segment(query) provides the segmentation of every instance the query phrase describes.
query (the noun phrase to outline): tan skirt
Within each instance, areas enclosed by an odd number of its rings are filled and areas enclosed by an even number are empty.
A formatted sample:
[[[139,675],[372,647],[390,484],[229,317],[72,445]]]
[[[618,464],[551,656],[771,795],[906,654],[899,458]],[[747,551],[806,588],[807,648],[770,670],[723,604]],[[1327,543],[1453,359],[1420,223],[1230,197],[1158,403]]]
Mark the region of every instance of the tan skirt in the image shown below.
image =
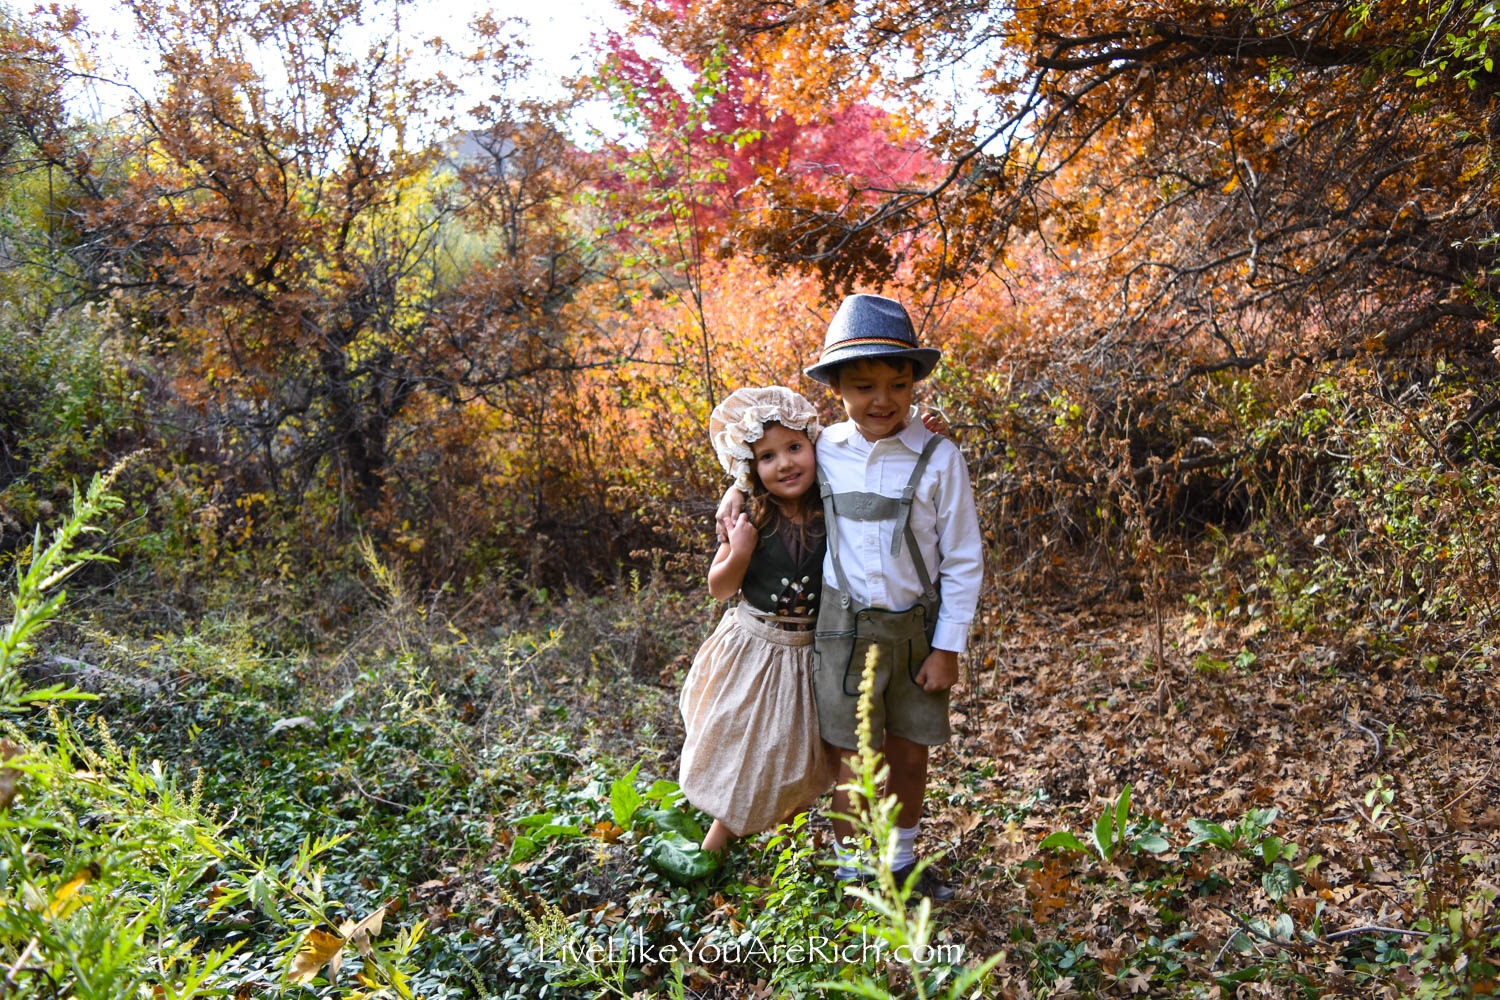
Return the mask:
[[[722,822],[737,836],[766,829],[810,805],[834,783],[838,762],[821,741],[812,679],[813,631],[785,631],[757,620],[741,603],[730,609],[697,654],[679,696],[686,733],[680,768],[680,784],[688,802]]]

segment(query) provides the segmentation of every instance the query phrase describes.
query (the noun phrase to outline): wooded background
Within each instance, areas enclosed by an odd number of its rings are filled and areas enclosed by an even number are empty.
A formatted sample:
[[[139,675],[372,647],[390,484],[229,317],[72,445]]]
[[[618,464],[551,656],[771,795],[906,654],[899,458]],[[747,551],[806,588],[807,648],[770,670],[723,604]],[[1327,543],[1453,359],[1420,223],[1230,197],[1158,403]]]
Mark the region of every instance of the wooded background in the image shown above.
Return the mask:
[[[78,483],[130,456],[112,482],[124,506],[83,580],[106,619],[68,641],[240,617],[221,649],[321,648],[330,678],[350,679],[372,633],[404,672],[456,629],[532,615],[568,596],[568,620],[594,621],[609,606],[660,623],[588,634],[638,681],[670,684],[703,614],[692,602],[711,546],[709,514],[724,484],[705,434],[708,410],[734,387],[781,382],[806,393],[834,420],[834,400],[802,375],[841,296],[855,290],[900,297],[943,360],[918,397],[942,415],[969,460],[993,571],[969,676],[1021,662],[1014,610],[1037,602],[1064,617],[1117,603],[1143,630],[1122,671],[1181,732],[1187,687],[1238,670],[1244,700],[1199,725],[1192,743],[1259,699],[1254,664],[1276,657],[1338,680],[1306,704],[1375,738],[1375,756],[1337,773],[1383,795],[1396,732],[1366,727],[1350,698],[1386,712],[1361,670],[1401,679],[1415,719],[1436,699],[1459,713],[1431,725],[1487,734],[1500,566],[1500,353],[1498,5],[1474,0],[1222,3],[1051,0],[1034,6],[931,0],[629,0],[629,28],[593,40],[594,67],[558,98],[528,96],[525,29],[485,16],[465,43],[369,28],[421,20],[407,0],[156,0],[131,4],[138,49],[155,73],[106,120],[86,112],[88,94],[111,87],[111,43],[69,8],[0,11],[0,550],[20,571],[36,554],[33,530],[63,517]],[[1457,908],[1441,957],[1449,996],[1493,986],[1494,919],[1491,848],[1470,850],[1474,816],[1390,834],[1367,797],[1372,836],[1423,874],[1387,958],[1413,975],[1360,981],[1398,995],[1427,973],[1414,956]],[[1093,931],[1051,859],[1025,870],[1031,919],[1074,914],[1061,955]],[[1231,981],[1203,955],[1198,983],[1344,989],[1293,947],[1294,958]],[[1088,990],[1186,990],[1178,976],[1089,954]],[[1078,681],[1079,640],[1015,681],[1040,700]],[[1054,743],[1037,783],[1118,803],[1120,784],[1074,774]],[[1428,774],[1432,785],[1492,789],[1479,752]],[[1075,974],[1032,938],[1023,980],[1042,991]],[[464,723],[489,734],[500,704],[466,686]],[[589,132],[577,110],[602,99],[616,124]],[[1158,789],[1153,821],[1200,801]],[[1265,922],[1255,946],[1297,941]],[[354,781],[358,800],[407,807]],[[1297,793],[1330,795],[1332,769]],[[1361,917],[1376,929],[1399,918],[1382,908]],[[14,974],[30,931],[6,951]],[[1250,802],[1280,802],[1259,782]]]
[[[525,53],[503,22],[487,21],[478,51],[444,54],[493,78],[474,131],[456,131],[454,81],[420,72],[398,36],[357,51],[355,24],[389,12],[377,4],[143,5],[136,15],[157,82],[108,123],[80,119],[65,99],[90,73],[87,24],[63,13],[9,20],[3,85],[6,225],[5,545],[76,477],[144,446],[158,475],[131,477],[141,542],[171,573],[215,575],[222,561],[274,558],[304,581],[353,531],[368,531],[430,583],[481,585],[503,568],[527,586],[607,582],[651,551],[702,556],[704,502],[720,485],[702,435],[707,409],[735,385],[780,381],[813,392],[801,375],[837,297],[856,288],[903,298],[946,360],[924,393],[965,444],[1000,560],[1044,577],[1066,551],[1112,567],[1137,564],[1137,544],[1277,521],[1355,559],[1395,546],[1391,597],[1477,600],[1490,560],[1472,535],[1427,553],[1400,523],[1491,525],[1485,441],[1500,402],[1492,388],[1495,91],[1488,6],[1402,3],[1136,7],[1055,3],[1020,9],[939,3],[643,3],[631,32],[601,41],[597,76],[577,81],[578,96],[612,100],[619,134],[579,136],[567,131],[568,102],[515,98]],[[63,348],[85,391],[68,393],[42,373]]]

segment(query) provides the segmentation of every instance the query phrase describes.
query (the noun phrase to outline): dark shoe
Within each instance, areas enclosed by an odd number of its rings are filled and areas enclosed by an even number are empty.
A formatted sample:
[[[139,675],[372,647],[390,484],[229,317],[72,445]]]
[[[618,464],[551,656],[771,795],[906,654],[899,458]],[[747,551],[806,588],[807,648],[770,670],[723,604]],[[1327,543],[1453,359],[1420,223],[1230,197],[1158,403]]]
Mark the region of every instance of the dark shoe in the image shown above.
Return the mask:
[[[912,900],[923,896],[934,902],[945,902],[955,898],[955,890],[936,876],[930,865],[922,871],[913,886],[911,894]],[[904,886],[916,867],[916,862],[895,870],[893,875],[898,886]]]

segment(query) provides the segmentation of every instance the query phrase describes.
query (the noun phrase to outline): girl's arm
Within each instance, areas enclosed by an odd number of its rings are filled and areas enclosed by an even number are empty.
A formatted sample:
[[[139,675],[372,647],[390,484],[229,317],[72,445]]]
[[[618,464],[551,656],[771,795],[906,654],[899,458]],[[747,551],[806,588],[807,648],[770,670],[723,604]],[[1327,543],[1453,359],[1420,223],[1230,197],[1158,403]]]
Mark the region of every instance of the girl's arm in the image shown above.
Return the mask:
[[[757,542],[757,531],[749,521],[748,515],[740,513],[728,531],[728,541],[721,544],[715,555],[708,574],[708,585],[710,593],[716,600],[727,600],[739,591]]]

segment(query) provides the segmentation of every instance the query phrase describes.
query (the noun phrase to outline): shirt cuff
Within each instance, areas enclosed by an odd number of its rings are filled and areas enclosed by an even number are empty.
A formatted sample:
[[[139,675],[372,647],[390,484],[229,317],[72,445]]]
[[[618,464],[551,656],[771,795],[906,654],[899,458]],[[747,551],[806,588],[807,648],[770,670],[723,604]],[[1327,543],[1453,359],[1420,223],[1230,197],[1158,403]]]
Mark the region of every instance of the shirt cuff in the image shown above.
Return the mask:
[[[931,643],[932,648],[961,653],[966,651],[969,623],[960,623],[939,621],[935,627],[933,639]]]

